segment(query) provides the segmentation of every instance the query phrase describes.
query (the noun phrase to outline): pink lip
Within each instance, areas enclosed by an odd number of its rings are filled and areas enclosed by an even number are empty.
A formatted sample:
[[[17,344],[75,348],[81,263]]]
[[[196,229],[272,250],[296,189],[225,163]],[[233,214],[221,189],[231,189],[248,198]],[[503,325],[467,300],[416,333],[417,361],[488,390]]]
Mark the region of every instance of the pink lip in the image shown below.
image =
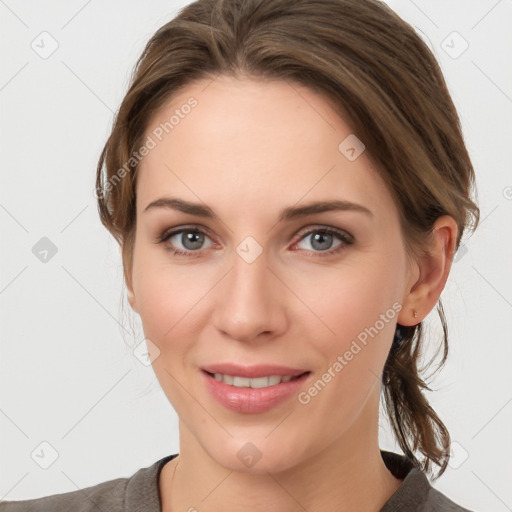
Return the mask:
[[[296,395],[303,384],[305,380],[309,379],[311,373],[305,373],[299,377],[288,382],[282,382],[278,384],[264,388],[237,387],[220,382],[204,370],[200,372],[205,383],[206,388],[219,403],[228,409],[239,413],[252,414],[265,412],[280,404],[293,395]],[[251,369],[260,375],[253,375],[249,378],[260,376],[281,375],[297,375],[297,371],[288,368],[288,373],[283,373],[282,367],[280,371],[274,371],[277,367],[252,367]],[[211,373],[222,373],[228,375],[232,375],[248,377],[247,373],[232,370],[226,371],[226,366],[224,370]],[[220,368],[215,365],[215,369]],[[272,368],[271,372],[268,368]]]
[[[309,370],[286,367],[275,365],[266,365],[242,366],[231,363],[222,363],[220,364],[214,364],[205,366],[200,369],[210,373],[220,373],[224,375],[237,376],[251,378],[263,377],[275,375],[284,376],[297,376]]]

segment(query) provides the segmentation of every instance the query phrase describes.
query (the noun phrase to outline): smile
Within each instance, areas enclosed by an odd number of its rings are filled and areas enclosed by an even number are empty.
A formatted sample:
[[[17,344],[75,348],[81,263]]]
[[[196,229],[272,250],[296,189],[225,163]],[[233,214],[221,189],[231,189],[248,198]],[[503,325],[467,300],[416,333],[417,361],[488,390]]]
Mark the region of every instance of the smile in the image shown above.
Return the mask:
[[[274,375],[266,377],[249,378],[240,376],[232,376],[219,373],[212,374],[216,380],[235,387],[246,388],[248,387],[253,388],[264,388],[288,382],[299,377],[300,376],[289,376],[291,375],[284,376]]]

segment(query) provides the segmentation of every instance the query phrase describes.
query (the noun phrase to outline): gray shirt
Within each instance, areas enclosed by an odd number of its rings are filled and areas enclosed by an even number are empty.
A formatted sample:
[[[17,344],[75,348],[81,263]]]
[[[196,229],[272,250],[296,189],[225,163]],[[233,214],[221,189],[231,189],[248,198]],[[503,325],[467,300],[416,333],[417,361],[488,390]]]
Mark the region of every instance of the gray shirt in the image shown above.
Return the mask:
[[[13,501],[0,501],[0,512],[162,512],[158,486],[160,471],[166,463],[178,455],[177,454],[165,456],[148,467],[140,469],[129,478],[118,478],[79,490],[29,500]],[[402,484],[382,508],[380,512],[472,512],[456,504],[443,494],[432,487],[425,474],[406,457],[392,452],[381,450],[382,459],[394,476],[403,480]]]

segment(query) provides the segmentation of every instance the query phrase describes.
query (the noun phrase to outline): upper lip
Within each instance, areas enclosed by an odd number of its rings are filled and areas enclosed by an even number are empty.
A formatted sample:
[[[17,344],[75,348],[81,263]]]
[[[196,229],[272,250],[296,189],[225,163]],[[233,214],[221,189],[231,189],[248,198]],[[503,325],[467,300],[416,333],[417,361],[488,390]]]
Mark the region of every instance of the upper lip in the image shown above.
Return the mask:
[[[304,369],[287,367],[276,365],[262,365],[242,366],[231,363],[220,363],[203,366],[201,369],[209,373],[215,374],[216,373],[232,376],[237,376],[249,378],[253,378],[275,376],[297,376],[309,371]]]

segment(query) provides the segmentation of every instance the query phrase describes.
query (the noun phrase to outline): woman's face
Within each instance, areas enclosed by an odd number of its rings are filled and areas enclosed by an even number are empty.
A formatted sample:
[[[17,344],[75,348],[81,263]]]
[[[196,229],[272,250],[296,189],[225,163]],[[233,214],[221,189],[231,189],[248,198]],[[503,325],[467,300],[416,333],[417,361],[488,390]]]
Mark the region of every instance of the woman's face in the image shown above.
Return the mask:
[[[251,472],[276,471],[290,468],[330,447],[363,442],[377,420],[382,372],[404,299],[416,277],[409,268],[395,204],[360,142],[321,96],[304,87],[280,81],[266,82],[224,77],[194,82],[157,112],[149,124],[145,140],[148,153],[140,163],[137,187],[137,225],[129,296],[132,307],[140,314],[156,377],[179,416],[182,441],[193,445],[224,467]],[[338,202],[338,209],[307,208],[313,203]],[[206,372],[225,374],[221,382]],[[195,207],[171,207],[192,202]],[[159,237],[176,231],[159,244]]]

